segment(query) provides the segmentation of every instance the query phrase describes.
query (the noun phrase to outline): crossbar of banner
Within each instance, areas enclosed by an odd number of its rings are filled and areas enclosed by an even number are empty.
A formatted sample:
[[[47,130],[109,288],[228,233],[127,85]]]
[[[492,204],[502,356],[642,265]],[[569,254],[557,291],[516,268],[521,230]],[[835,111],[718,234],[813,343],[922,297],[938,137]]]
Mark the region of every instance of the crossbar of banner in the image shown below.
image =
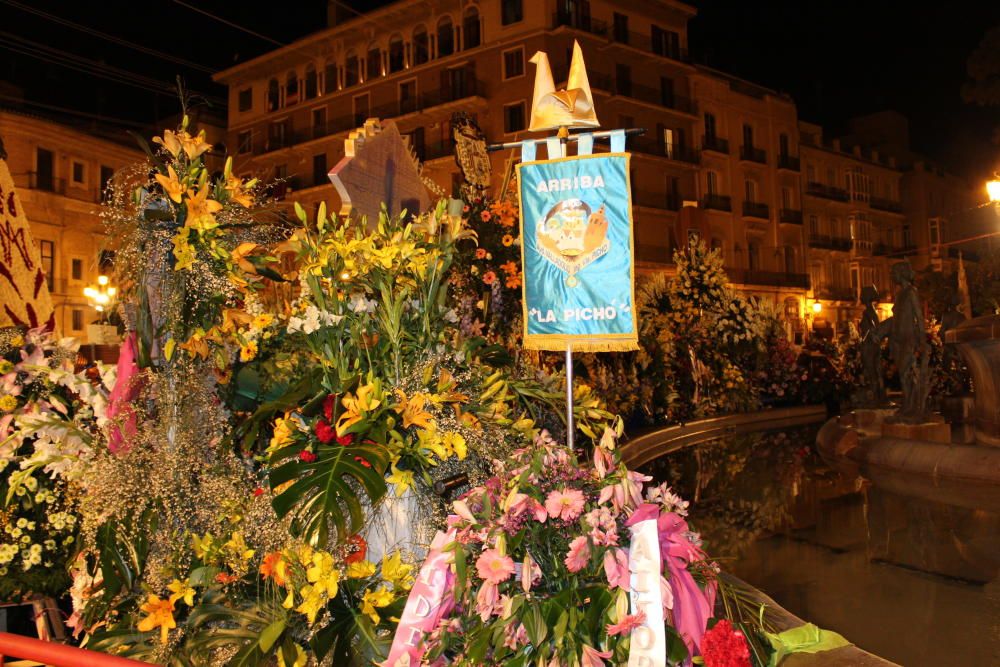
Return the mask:
[[[491,152],[520,148],[523,142],[523,141],[510,142],[499,144],[491,144],[487,146],[487,150]],[[590,134],[595,141],[608,140],[613,133],[618,132],[617,131],[604,131],[589,133],[580,133],[583,134]],[[646,128],[629,128],[624,130],[625,137],[642,135],[646,132]],[[562,143],[578,141],[580,134],[570,134],[565,137],[561,137]],[[544,142],[544,138],[540,141]]]

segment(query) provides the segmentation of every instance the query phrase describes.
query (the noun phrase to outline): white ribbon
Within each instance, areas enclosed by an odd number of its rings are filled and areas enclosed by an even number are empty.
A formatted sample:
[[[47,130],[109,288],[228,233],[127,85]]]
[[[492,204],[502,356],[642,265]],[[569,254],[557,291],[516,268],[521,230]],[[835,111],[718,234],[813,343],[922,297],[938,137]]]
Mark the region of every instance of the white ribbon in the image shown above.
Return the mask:
[[[661,560],[657,520],[649,519],[630,526],[631,536],[629,555],[631,613],[645,612],[645,622],[631,631],[628,667],[666,667],[666,636],[664,624],[663,599],[661,587]]]

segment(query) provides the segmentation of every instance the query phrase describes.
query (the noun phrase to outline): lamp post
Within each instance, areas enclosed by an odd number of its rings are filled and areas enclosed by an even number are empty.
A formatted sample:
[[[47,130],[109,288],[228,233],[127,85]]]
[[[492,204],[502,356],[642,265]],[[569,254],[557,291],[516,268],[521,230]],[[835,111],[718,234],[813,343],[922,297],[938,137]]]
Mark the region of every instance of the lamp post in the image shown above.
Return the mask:
[[[92,285],[85,288],[83,292],[89,303],[99,315],[97,324],[88,328],[88,336],[90,343],[92,362],[96,362],[95,335],[99,326],[102,345],[105,337],[104,328],[107,322],[108,313],[112,307],[117,291],[115,287],[111,285],[109,277],[105,275],[98,275],[96,287]]]
[[[990,203],[996,205],[1000,205],[1000,176],[994,174],[994,178],[986,183],[986,189],[988,197]]]

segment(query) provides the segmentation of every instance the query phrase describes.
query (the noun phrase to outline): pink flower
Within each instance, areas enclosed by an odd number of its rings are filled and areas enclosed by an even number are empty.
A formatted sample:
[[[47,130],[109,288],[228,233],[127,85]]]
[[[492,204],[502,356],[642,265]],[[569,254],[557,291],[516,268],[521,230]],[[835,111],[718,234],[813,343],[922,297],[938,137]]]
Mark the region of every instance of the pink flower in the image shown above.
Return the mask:
[[[580,663],[581,667],[605,667],[604,659],[609,659],[612,655],[611,651],[600,652],[588,645],[584,644]]]
[[[499,599],[498,589],[496,584],[485,581],[477,593],[476,610],[480,616],[481,620],[485,623],[493,613]]]
[[[508,512],[512,518],[516,518],[526,512],[530,512],[538,522],[544,523],[548,516],[545,507],[535,499],[525,494],[515,493],[510,496],[508,500]]]
[[[488,549],[481,554],[477,561],[476,565],[479,576],[486,581],[495,585],[508,580],[515,570],[513,561],[510,557],[501,555],[496,549]]]
[[[585,501],[583,493],[576,489],[565,489],[557,491],[552,491],[546,499],[545,507],[550,517],[557,517],[567,521],[572,521],[579,517],[583,510],[585,505]]]
[[[521,574],[521,585],[525,593],[529,592],[531,588],[537,581],[541,579],[541,572],[539,567],[530,554],[526,554],[522,567]]]
[[[607,624],[607,632],[609,636],[622,635],[628,635],[635,629],[643,625],[646,619],[646,615],[644,611],[640,610],[637,614],[631,615],[627,615],[616,624]]]
[[[589,539],[584,536],[579,536],[570,543],[569,551],[564,561],[567,568],[570,572],[578,572],[588,564],[590,556],[590,546]]]
[[[629,580],[630,576],[629,571],[628,557],[622,549],[611,549],[606,552],[604,558],[604,570],[610,586],[612,588],[620,587],[627,590],[629,585]]]

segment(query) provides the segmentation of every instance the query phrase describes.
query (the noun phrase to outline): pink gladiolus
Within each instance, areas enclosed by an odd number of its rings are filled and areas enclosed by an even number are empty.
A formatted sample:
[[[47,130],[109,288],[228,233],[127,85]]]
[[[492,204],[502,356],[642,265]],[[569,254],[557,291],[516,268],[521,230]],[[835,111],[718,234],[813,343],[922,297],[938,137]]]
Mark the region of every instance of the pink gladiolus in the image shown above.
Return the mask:
[[[513,519],[526,512],[530,512],[538,522],[543,523],[547,520],[548,514],[545,508],[535,499],[525,494],[517,493],[511,495],[508,499],[508,506],[507,510]]]
[[[613,429],[606,426],[599,443],[599,447],[609,451],[614,450],[617,437]]]
[[[486,622],[494,612],[499,597],[497,585],[486,580],[478,591],[476,601],[476,610],[483,622]]]
[[[578,572],[588,564],[590,556],[590,546],[589,539],[584,536],[579,536],[570,543],[569,551],[564,561],[567,568],[570,572]]]
[[[610,454],[603,447],[599,446],[594,448],[594,453],[593,457],[594,467],[598,475],[598,479],[605,479],[613,463],[613,459]]]
[[[629,571],[628,558],[625,552],[621,549],[613,549],[606,552],[604,558],[604,570],[610,586],[613,589],[618,587],[628,590],[630,576]]]
[[[541,572],[539,567],[530,554],[526,554],[522,567],[521,574],[521,585],[525,593],[529,592],[531,588],[537,581],[541,579]]]
[[[477,523],[475,516],[472,513],[467,504],[464,500],[458,500],[453,503],[453,508],[456,514],[470,523]]]
[[[609,659],[614,654],[610,651],[601,652],[588,645],[584,644],[581,659],[581,667],[605,667],[604,659]]]
[[[580,490],[574,489],[552,491],[546,499],[545,506],[549,516],[561,518],[565,521],[572,521],[579,517],[583,511],[585,504],[585,499],[583,494]]]
[[[613,636],[621,634],[624,635],[630,634],[635,629],[643,625],[646,619],[646,615],[644,611],[640,610],[637,614],[631,615],[627,615],[616,624],[607,624],[607,632],[609,636]]]
[[[479,576],[486,581],[494,584],[498,584],[510,578],[514,571],[514,565],[513,561],[510,557],[501,555],[496,549],[488,549],[481,554],[477,561],[476,565]]]

